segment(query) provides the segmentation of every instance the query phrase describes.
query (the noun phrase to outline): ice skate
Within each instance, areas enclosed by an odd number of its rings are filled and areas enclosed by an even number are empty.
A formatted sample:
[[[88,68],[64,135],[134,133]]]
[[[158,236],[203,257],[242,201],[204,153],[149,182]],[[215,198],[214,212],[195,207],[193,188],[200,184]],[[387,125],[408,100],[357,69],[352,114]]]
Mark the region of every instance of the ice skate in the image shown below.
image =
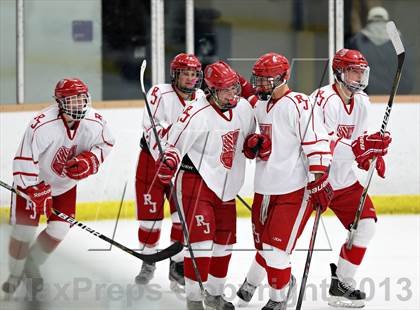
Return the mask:
[[[204,304],[205,304],[207,309],[218,310],[231,310],[235,309],[234,305],[230,302],[225,300],[222,295],[220,295],[214,296],[207,293],[204,300]]]
[[[263,310],[286,310],[288,301],[292,298],[295,292],[296,278],[292,275],[290,279],[289,288],[287,293],[286,300],[278,302],[274,301],[270,299],[267,303],[262,309]]]
[[[246,307],[252,298],[257,288],[258,287],[251,284],[245,279],[243,283],[239,289],[236,294],[239,298],[237,303],[238,307]]]
[[[333,264],[330,264],[331,272],[332,275],[331,280],[331,284],[329,289],[329,293],[328,304],[333,307],[359,308],[365,307],[366,294],[359,290],[354,289],[349,285],[344,282],[339,280],[336,274],[337,265]]]
[[[24,275],[26,279],[26,286],[28,297],[31,300],[35,300],[38,293],[40,293],[43,289],[44,285],[44,281],[42,277],[39,269],[39,265],[34,262],[29,256],[26,260],[24,268]]]
[[[153,277],[156,267],[155,263],[149,264],[145,262],[143,262],[142,265],[141,270],[137,276],[135,278],[135,283],[141,285],[143,285],[148,284]]]
[[[187,299],[187,310],[205,310],[204,306],[203,305],[203,301],[192,301]]]
[[[22,280],[22,276],[18,277],[17,276],[9,275],[8,279],[4,282],[2,286],[2,290],[5,294],[6,299],[9,299],[15,292],[19,286]]]
[[[170,286],[171,290],[178,293],[183,293],[185,292],[185,288],[184,267],[184,263],[183,261],[179,262],[177,262],[170,260],[169,274]]]

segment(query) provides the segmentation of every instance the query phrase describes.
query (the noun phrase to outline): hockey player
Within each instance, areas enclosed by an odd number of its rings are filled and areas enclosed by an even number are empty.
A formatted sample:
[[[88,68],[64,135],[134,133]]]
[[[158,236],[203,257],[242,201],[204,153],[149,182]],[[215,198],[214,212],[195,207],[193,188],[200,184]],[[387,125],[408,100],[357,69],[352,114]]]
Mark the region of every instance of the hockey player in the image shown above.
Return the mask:
[[[56,85],[54,98],[57,103],[41,111],[29,124],[13,161],[14,186],[29,196],[33,202],[27,201],[19,196],[12,195],[11,215],[10,220],[12,227],[9,245],[9,277],[2,287],[4,293],[13,294],[24,276],[33,282],[28,294],[35,294],[43,289],[43,281],[39,268],[65,237],[71,225],[51,212],[51,207],[74,218],[75,216],[77,182],[96,173],[114,145],[114,139],[102,115],[91,107],[91,98],[86,84],[78,79],[61,79]],[[42,214],[46,215],[48,219],[47,226],[38,236],[35,242],[30,246]]]
[[[332,66],[335,79],[335,83],[323,87],[312,94],[313,98],[317,97],[317,107],[330,136],[333,156],[329,179],[334,191],[334,197],[330,206],[345,228],[349,229],[355,217],[363,189],[356,177],[353,167],[354,160],[360,169],[368,170],[372,158],[377,156],[376,169],[379,176],[385,177],[385,164],[383,158],[391,141],[389,133],[382,137],[378,132],[371,134],[366,133],[367,128],[368,110],[370,104],[369,97],[362,90],[368,86],[369,72],[369,66],[363,55],[357,50],[340,49],[335,55]],[[354,276],[358,267],[361,263],[367,247],[375,232],[376,213],[371,199],[367,196],[351,249],[346,249],[346,242],[342,246],[337,266],[331,263],[332,280],[329,292],[330,296],[329,301],[330,306],[357,307],[363,307],[365,303],[365,293],[354,289]]]
[[[332,190],[327,180],[327,172],[331,159],[328,136],[318,117],[312,113],[312,104],[307,95],[290,90],[287,84],[290,69],[288,61],[284,56],[274,53],[267,53],[260,57],[253,66],[252,79],[259,100],[256,104],[255,112],[262,136],[251,135],[246,138],[244,146],[245,155],[250,159],[257,158],[254,185],[255,192],[252,208],[252,221],[254,241],[257,253],[245,280],[237,294],[242,304],[249,302],[256,288],[267,274],[269,286],[269,300],[262,310],[285,310],[295,285],[295,279],[291,274],[291,266],[290,257],[296,243],[314,208],[326,209],[331,199]],[[265,155],[264,146],[272,142],[271,155]]]
[[[149,116],[145,111],[143,118],[143,135],[141,139],[141,149],[137,165],[135,186],[136,193],[137,218],[139,222],[138,237],[143,254],[152,254],[156,252],[160,236],[162,222],[164,215],[163,209],[165,197],[170,201],[170,209],[172,216],[171,242],[180,241],[182,233],[180,222],[173,203],[170,199],[170,189],[168,185],[163,185],[156,177],[155,162],[159,156],[159,152]],[[160,138],[165,140],[170,127],[177,119],[185,107],[192,101],[205,94],[199,89],[202,81],[201,63],[194,55],[181,53],[174,57],[170,66],[171,84],[159,84],[152,87],[146,96],[148,100]],[[171,287],[176,290],[185,285],[183,266],[183,252],[172,257],[170,261],[169,278],[171,282]],[[155,264],[150,264],[143,262],[140,272],[135,279],[136,284],[146,284],[152,279],[155,269]]]
[[[241,149],[246,137],[255,130],[255,120],[251,105],[239,96],[241,92],[238,75],[225,63],[220,61],[205,67],[205,81],[208,87],[209,96],[200,98],[184,110],[177,122],[171,129],[167,147],[158,167],[158,175],[163,183],[168,183],[179,167],[180,169],[175,180],[176,197],[184,212],[191,242],[201,280],[205,285],[207,290],[204,302],[207,306],[216,309],[234,309],[233,305],[222,297],[233,245],[236,241],[236,213],[235,198],[244,181],[246,159]],[[202,294],[189,251],[184,258],[187,306],[188,309],[204,309]]]

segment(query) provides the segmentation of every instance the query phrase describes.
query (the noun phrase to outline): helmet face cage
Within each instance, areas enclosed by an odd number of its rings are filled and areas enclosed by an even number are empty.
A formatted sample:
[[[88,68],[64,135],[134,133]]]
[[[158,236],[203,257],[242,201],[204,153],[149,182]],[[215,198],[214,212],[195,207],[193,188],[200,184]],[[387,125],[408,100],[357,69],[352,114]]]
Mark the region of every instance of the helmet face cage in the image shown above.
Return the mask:
[[[213,87],[211,89],[209,86],[208,90],[210,94],[219,108],[223,110],[228,110],[236,107],[236,106],[240,99],[241,90],[241,86],[239,82],[237,82],[229,87],[221,89],[217,89]],[[228,92],[233,92],[233,97],[227,100],[223,100],[223,98],[221,98],[223,93],[230,93]]]
[[[252,74],[251,79],[251,83],[253,87],[256,91],[256,94],[259,99],[265,101],[270,99],[275,88],[282,85],[286,83],[286,80],[283,79],[286,73],[283,73],[285,74],[274,76],[276,77],[261,76],[257,76],[259,75]]]
[[[89,93],[83,93],[75,95],[58,98],[56,97],[57,102],[58,100],[60,110],[70,117],[74,120],[80,120],[84,118],[91,104],[91,98]]]
[[[352,64],[351,65],[347,65],[344,69],[335,71],[335,75],[339,82],[341,82],[347,89],[353,93],[364,90],[368,85],[370,68],[366,65]]]
[[[189,69],[171,69],[170,76],[171,74],[171,81],[172,85],[176,86],[180,91],[187,94],[191,94],[195,92],[196,90],[200,88],[203,80],[203,73],[201,70]],[[191,71],[194,70],[196,74],[196,80],[195,85],[191,88],[185,87],[187,86],[180,85],[179,78],[181,72],[186,71]]]

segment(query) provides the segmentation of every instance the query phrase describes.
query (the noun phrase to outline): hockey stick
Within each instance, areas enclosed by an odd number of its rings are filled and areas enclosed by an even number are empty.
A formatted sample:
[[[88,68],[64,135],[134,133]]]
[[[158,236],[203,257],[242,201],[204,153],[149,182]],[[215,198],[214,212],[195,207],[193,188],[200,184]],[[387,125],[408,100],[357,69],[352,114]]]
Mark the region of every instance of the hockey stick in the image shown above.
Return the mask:
[[[309,272],[312,256],[314,249],[317,232],[321,215],[321,207],[317,205],[316,213],[309,246],[306,260],[303,274],[297,303],[296,310],[300,310],[301,308],[306,287],[306,284]],[[320,82],[317,93],[316,93],[312,108],[311,115],[307,125],[302,139],[306,138],[305,137],[314,112],[314,108],[317,103],[317,99],[319,95],[322,84],[326,74],[329,62],[327,61],[325,65],[323,73]]]
[[[397,55],[398,63],[391,91],[383,120],[380,131],[381,136],[384,136],[385,132],[389,119],[394,99],[397,92],[401,76],[404,61],[405,57],[405,50],[400,37],[397,29],[394,22],[391,21],[386,24],[387,32],[393,45]],[[360,199],[358,208],[356,212],[355,218],[349,230],[348,238],[346,248],[350,250],[352,248],[354,237],[354,235],[357,230],[361,215],[363,210],[367,195],[368,189],[370,185],[373,174],[375,170],[377,157],[375,157],[370,164],[366,184],[364,188]]]
[[[183,212],[180,207],[176,197],[172,197],[175,204],[177,213],[179,217],[181,223],[184,239],[191,257],[193,267],[195,275],[200,287],[201,292],[204,296],[205,291],[197,265],[192,247],[191,246],[188,229],[185,220]],[[147,63],[146,58],[142,62],[140,70],[140,79],[142,95],[143,95],[147,112],[150,120],[153,133],[155,137],[159,152],[162,157],[164,154],[160,139],[158,134],[152,113],[148,102],[144,84],[144,74],[146,69]],[[174,186],[171,180],[169,184],[170,188],[170,191],[173,195],[174,191]],[[182,245],[178,240],[172,245],[179,244],[182,248]]]
[[[97,237],[111,244],[132,255],[148,263],[153,263],[164,260],[174,255],[182,250],[182,245],[177,244],[173,244],[169,247],[157,253],[148,255],[138,253],[132,250],[108,237],[89,227],[85,224],[55,209],[52,209],[52,212],[57,216],[67,222],[73,226],[75,225]],[[4,182],[0,180],[0,186],[1,186],[18,195],[28,201],[31,201],[30,197],[26,194],[16,189]]]

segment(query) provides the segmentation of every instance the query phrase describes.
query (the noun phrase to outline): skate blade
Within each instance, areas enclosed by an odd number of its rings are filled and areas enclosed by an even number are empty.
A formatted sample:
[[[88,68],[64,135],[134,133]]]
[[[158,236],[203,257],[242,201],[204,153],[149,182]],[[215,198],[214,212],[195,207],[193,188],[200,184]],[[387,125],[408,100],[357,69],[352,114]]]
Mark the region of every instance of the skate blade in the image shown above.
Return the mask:
[[[249,305],[249,302],[246,301],[238,297],[238,299],[236,303],[236,306],[241,308],[246,307]]]
[[[171,291],[173,291],[175,293],[179,293],[184,294],[185,292],[185,287],[184,287],[180,285],[175,281],[172,281],[171,279],[170,283],[170,287]]]
[[[328,305],[333,307],[342,308],[362,308],[366,305],[364,300],[350,300],[344,297],[333,296],[329,296],[328,301]]]

